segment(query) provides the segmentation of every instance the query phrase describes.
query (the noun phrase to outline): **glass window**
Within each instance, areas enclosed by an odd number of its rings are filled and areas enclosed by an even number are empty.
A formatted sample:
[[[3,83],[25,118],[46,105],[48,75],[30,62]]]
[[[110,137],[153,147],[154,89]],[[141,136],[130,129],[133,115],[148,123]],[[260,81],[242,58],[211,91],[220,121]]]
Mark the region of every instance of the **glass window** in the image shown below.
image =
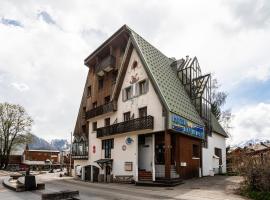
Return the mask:
[[[124,118],[124,121],[129,121],[130,119],[130,112],[127,112],[123,114]]]
[[[139,118],[146,117],[147,115],[147,107],[142,107],[144,108],[139,108]]]
[[[139,95],[144,94],[147,92],[146,80],[142,80],[144,81],[139,82]]]
[[[126,100],[131,99],[132,95],[132,92],[131,87],[129,87],[125,89],[126,96]]]
[[[106,126],[110,126],[110,118],[106,118],[104,121],[104,125]]]
[[[105,140],[102,140],[102,149],[105,150],[105,154],[104,157],[107,158],[111,158],[111,149],[115,148],[114,147],[114,139],[109,139]]]
[[[199,146],[195,144],[193,144],[192,151],[192,157],[199,158],[200,156],[199,150]]]
[[[87,91],[87,96],[90,97],[91,95],[91,86],[88,86]]]
[[[104,81],[103,79],[99,79],[98,84],[98,88],[99,90],[103,89],[103,85]]]
[[[97,122],[93,122],[92,125],[92,130],[95,131],[97,130]]]

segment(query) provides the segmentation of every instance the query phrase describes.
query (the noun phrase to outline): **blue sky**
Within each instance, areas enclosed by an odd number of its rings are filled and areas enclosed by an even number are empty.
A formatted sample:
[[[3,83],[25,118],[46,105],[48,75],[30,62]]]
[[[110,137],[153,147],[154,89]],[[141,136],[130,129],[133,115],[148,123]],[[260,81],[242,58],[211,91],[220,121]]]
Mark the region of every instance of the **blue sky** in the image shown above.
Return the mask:
[[[227,143],[240,143],[243,139],[264,138],[270,139],[270,59],[269,55],[270,47],[270,2],[266,0],[230,0],[202,1],[198,0],[178,1],[156,1],[152,0],[146,1],[139,0],[123,1],[90,1],[84,0],[78,1],[52,0],[36,1],[28,0],[22,1],[10,0],[0,2],[0,45],[5,48],[0,48],[0,102],[6,101],[21,104],[25,107],[34,120],[33,132],[38,135],[47,139],[58,138],[67,138],[74,127],[84,83],[87,75],[87,70],[82,61],[106,39],[124,24],[128,25],[169,57],[181,58],[187,55],[198,57],[202,70],[206,73],[211,72],[218,79],[222,90],[226,91],[229,95],[224,109],[231,109],[233,114],[231,137]]]

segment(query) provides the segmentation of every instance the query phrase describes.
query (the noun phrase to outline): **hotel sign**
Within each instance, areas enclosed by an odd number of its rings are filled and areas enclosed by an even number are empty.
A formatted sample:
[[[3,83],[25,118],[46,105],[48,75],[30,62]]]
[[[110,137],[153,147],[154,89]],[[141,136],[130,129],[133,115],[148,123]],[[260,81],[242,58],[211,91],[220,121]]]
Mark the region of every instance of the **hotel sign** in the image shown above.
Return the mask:
[[[205,137],[204,127],[196,124],[181,117],[175,114],[172,114],[171,117],[171,123],[172,129],[178,132],[179,132],[195,137],[202,139],[206,138]]]

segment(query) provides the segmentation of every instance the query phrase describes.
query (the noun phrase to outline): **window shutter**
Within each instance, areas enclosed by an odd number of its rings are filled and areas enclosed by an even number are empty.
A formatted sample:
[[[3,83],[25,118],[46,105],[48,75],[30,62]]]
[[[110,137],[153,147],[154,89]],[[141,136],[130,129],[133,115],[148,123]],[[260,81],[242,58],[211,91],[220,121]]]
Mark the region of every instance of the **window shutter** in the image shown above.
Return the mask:
[[[131,85],[131,98],[133,98],[134,97],[133,90],[134,85]]]
[[[136,83],[135,86],[135,95],[136,97],[139,96],[139,83]]]
[[[122,91],[122,100],[123,102],[126,101],[126,90],[124,88]]]

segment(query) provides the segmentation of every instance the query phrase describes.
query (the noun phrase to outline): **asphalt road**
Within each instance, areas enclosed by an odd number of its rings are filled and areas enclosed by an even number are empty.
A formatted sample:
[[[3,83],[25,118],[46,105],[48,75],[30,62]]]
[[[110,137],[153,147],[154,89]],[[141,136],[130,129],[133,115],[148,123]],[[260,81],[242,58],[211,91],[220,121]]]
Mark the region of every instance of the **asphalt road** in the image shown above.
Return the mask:
[[[67,178],[60,178],[56,175],[50,174],[52,175],[46,175],[38,176],[38,178],[46,184],[46,189],[38,191],[17,193],[9,190],[0,185],[0,200],[40,200],[42,193],[65,190],[79,190],[81,200],[91,199],[100,200],[136,200],[140,199],[144,200],[149,199],[165,199],[204,200],[208,199],[227,200],[241,200],[245,198],[233,194],[233,190],[238,184],[241,178],[237,177],[223,177],[219,176],[215,177],[210,177],[186,181],[186,183],[182,185],[171,188],[159,187],[140,187],[128,184],[103,184],[84,182]]]

